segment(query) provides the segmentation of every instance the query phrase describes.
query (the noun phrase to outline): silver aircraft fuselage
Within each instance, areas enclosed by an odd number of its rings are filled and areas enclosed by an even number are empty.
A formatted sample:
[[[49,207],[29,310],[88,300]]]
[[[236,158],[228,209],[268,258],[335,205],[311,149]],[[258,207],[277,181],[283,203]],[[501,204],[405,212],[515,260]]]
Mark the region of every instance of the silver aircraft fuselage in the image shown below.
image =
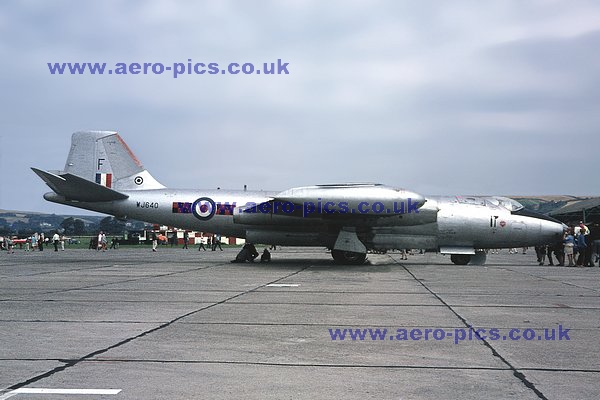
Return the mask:
[[[562,239],[563,224],[537,213],[509,209],[498,201],[498,197],[465,197],[429,196],[417,213],[392,216],[382,216],[374,215],[366,221],[356,222],[358,236],[368,249],[381,250],[417,248],[453,253],[452,249],[468,248],[483,249],[521,247],[552,243]],[[295,217],[284,217],[279,221],[268,220],[270,216],[258,213],[253,223],[245,223],[242,217],[238,223],[236,209],[249,203],[260,204],[271,200],[277,192],[216,190],[207,191],[166,189],[123,191],[129,198],[107,202],[71,202],[54,193],[48,193],[44,196],[47,200],[108,214],[124,219],[136,219],[179,228],[243,238],[256,243],[304,246],[321,246],[332,248],[337,236],[336,230],[329,228],[350,225],[344,221],[321,218],[309,218],[290,220]],[[210,198],[218,208],[224,204],[233,206],[230,213],[222,215],[217,211],[209,220],[200,220],[192,213],[173,213],[173,203],[185,203],[192,204],[199,198]]]
[[[383,251],[393,249],[421,248],[452,255],[452,261],[463,265],[485,249],[530,246],[554,243],[562,239],[563,225],[556,220],[524,209],[522,205],[512,199],[497,196],[479,197],[474,196],[426,197],[409,190],[367,183],[319,185],[291,188],[281,192],[211,190],[188,190],[168,189],[153,178],[117,133],[108,131],[74,132],[65,168],[61,171],[46,171],[31,168],[53,191],[43,196],[49,201],[108,214],[124,219],[128,218],[185,229],[243,238],[253,243],[299,246],[323,246],[331,249],[335,260],[341,262],[362,263],[368,250]]]

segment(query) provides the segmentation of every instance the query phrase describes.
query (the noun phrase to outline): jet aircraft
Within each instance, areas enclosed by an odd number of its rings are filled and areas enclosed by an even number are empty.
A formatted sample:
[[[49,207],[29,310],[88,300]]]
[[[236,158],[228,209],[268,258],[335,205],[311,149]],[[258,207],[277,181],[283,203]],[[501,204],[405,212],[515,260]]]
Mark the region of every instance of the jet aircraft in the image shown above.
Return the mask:
[[[293,246],[323,246],[330,249],[335,262],[349,264],[363,264],[368,250],[383,251],[398,249],[419,248],[451,255],[451,261],[457,265],[485,263],[485,249],[521,247],[548,244],[562,239],[564,224],[547,216],[527,210],[515,200],[499,196],[425,196],[411,191],[374,183],[344,183],[291,188],[280,192],[178,189],[167,189],[145,169],[118,133],[109,131],[83,131],[72,134],[71,148],[63,171],[46,171],[31,168],[52,190],[43,197],[49,201],[112,215],[120,219],[129,218],[187,229],[243,238],[249,242]]]

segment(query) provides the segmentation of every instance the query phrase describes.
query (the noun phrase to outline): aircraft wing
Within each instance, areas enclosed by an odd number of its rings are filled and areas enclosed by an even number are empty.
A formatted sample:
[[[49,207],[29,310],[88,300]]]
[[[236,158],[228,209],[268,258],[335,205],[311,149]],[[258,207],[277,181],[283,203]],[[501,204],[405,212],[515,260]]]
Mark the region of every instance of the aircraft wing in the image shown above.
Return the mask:
[[[129,196],[106,187],[69,173],[61,174],[56,174],[40,170],[36,168],[31,168],[53,191],[69,200],[74,200],[86,202],[99,202],[127,199]]]

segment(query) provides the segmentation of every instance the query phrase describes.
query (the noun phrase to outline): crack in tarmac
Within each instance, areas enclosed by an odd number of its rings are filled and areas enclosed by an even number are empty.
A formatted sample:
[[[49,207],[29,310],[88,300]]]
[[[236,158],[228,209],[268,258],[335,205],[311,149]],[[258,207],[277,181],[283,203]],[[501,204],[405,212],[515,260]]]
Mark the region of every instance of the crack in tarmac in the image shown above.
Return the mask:
[[[11,386],[5,390],[12,391],[39,381],[54,375],[67,369],[77,365],[82,362],[87,361],[99,355],[156,332],[168,327],[183,319],[231,300],[257,290],[295,275],[309,268],[309,265],[277,279],[257,286],[228,298],[182,315],[156,327],[145,331],[137,335],[130,337],[110,346],[95,351],[77,359],[67,360],[57,360],[65,364],[51,370]],[[196,269],[196,270],[216,267],[228,264],[219,264],[212,266]],[[161,277],[170,275],[174,275],[181,272],[176,273],[162,274],[154,277]]]
[[[157,332],[175,323],[188,324],[247,325],[272,326],[329,326],[329,324],[252,323],[220,323],[183,321],[185,318],[224,303],[233,304],[255,304],[259,305],[280,304],[276,302],[258,303],[239,301],[231,301],[250,293],[298,274],[314,266],[306,266],[273,281],[242,291],[204,290],[200,292],[231,292],[232,295],[222,300],[184,314],[163,323],[154,321],[149,323],[160,325],[112,345],[75,359],[0,359],[0,361],[50,361],[59,362],[63,365],[12,386],[7,390],[14,390],[57,374],[81,363],[107,363],[111,362],[134,363],[191,364],[222,364],[291,367],[307,367],[328,368],[377,369],[462,370],[511,371],[515,377],[542,399],[546,399],[545,395],[524,375],[522,371],[599,373],[599,369],[516,368],[507,360],[487,341],[482,341],[491,351],[493,356],[499,359],[507,367],[467,367],[445,366],[391,365],[377,365],[308,363],[264,362],[213,360],[132,360],[97,357],[135,340]],[[218,264],[163,274],[143,276],[125,280],[81,287],[44,292],[38,294],[52,294],[99,288],[122,283],[133,282],[192,272],[229,264]],[[436,293],[426,285],[426,281],[418,279],[406,266],[389,256],[395,264],[403,268],[412,278],[406,281],[415,280],[443,305],[430,305],[428,306],[444,307],[451,311],[467,328],[472,329],[464,318],[452,306],[442,299],[443,293]],[[398,294],[397,292],[353,291],[327,291],[326,293],[362,294],[367,293],[383,294],[387,293]],[[289,303],[303,305],[320,305],[347,306],[352,304],[302,303]],[[98,323],[112,323],[116,321],[50,321],[54,322],[77,323],[81,322]],[[66,272],[107,268],[115,268],[115,265],[64,271],[60,272]],[[552,281],[556,281],[570,286],[581,287],[569,283],[546,278],[540,278]],[[375,304],[372,306],[399,306],[396,304]],[[282,290],[272,290],[268,292],[283,293],[290,293]],[[321,291],[302,291],[302,293],[324,293]],[[508,308],[517,308],[523,306],[504,306]],[[164,291],[181,292],[180,290],[168,290]],[[404,294],[423,295],[408,292]],[[148,323],[137,321],[128,323]],[[26,322],[45,322],[35,320]],[[513,272],[525,272],[506,269]],[[555,307],[536,307],[540,308],[557,308]],[[47,274],[39,273],[30,276]],[[598,290],[585,288],[594,291]]]
[[[480,338],[483,344],[492,351],[492,355],[497,358],[509,368],[512,371],[514,376],[522,382],[527,388],[531,390],[541,399],[548,400],[546,396],[538,389],[536,388],[535,384],[528,380],[526,376],[518,369],[514,366],[494,348],[488,340]],[[415,276],[408,268],[396,260],[393,256],[389,256],[393,262],[399,265],[421,285],[430,293],[434,296],[451,312],[469,329],[477,336],[478,336],[471,325],[469,325],[466,319],[454,309],[454,307],[450,305],[431,289],[420,279]]]

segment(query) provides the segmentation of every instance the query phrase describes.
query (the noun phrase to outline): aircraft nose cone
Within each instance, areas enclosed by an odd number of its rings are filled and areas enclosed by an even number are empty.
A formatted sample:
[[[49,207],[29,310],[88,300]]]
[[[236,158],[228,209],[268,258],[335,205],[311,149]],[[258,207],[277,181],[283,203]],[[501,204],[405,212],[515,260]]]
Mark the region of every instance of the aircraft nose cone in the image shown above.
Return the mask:
[[[398,192],[399,192],[400,196],[396,197],[392,197],[391,200],[395,200],[397,203],[404,202],[408,202],[408,204],[417,204],[416,208],[421,208],[427,201],[425,196],[415,192],[406,190],[401,188]]]
[[[565,225],[561,223],[550,221],[542,221],[541,228],[541,234],[549,243],[556,242],[562,240]]]

